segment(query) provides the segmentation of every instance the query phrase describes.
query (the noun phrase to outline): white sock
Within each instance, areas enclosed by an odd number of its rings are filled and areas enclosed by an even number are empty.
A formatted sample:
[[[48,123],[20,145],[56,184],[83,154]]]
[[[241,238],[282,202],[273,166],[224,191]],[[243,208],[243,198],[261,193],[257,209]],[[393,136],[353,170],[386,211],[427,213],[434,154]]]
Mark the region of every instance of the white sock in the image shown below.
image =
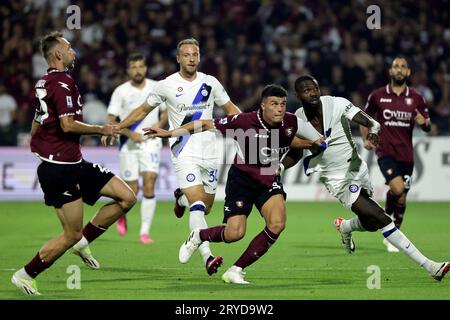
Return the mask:
[[[386,239],[393,245],[398,249],[402,251],[407,255],[414,261],[429,272],[432,273],[433,269],[434,261],[431,260],[425,257],[414,245],[400,230],[396,228],[394,222],[392,222],[381,229],[381,232]]]
[[[187,198],[184,194],[178,199],[178,203],[180,206],[189,207],[189,203]]]
[[[72,247],[75,249],[79,251],[83,249],[88,246],[89,243],[85,237],[83,236],[78,243],[77,243]]]
[[[190,207],[190,215],[189,220],[190,230],[198,228],[203,229],[208,228],[205,218],[205,204],[201,201],[195,201]],[[205,241],[200,245],[198,249],[205,263],[212,254],[209,246],[209,242]]]
[[[19,278],[27,280],[32,280],[33,278],[29,275],[28,274],[25,270],[23,266],[21,269],[19,269],[16,273]]]
[[[349,233],[355,231],[366,231],[364,227],[362,225],[359,219],[359,217],[355,217],[349,220],[344,220],[341,225],[340,229],[345,233]]]
[[[144,197],[141,202],[141,222],[140,235],[147,234],[149,234],[150,229],[153,219],[156,207],[156,199],[154,196],[150,198]]]

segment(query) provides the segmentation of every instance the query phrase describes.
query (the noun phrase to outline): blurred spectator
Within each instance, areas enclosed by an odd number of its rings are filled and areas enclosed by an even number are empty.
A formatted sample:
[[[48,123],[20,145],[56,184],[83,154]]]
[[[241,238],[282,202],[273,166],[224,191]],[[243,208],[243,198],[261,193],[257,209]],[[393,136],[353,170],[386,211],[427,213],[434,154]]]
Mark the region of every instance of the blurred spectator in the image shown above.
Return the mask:
[[[185,0],[133,1],[117,0],[105,2],[84,0],[75,1],[81,11],[81,29],[69,30],[65,24],[67,6],[72,3],[68,0],[19,0],[0,2],[0,81],[18,105],[16,121],[21,131],[27,131],[34,97],[26,92],[48,68],[38,49],[38,41],[45,32],[56,29],[61,30],[77,52],[78,60],[74,72],[83,95],[95,95],[95,100],[106,105],[113,89],[126,78],[123,66],[128,53],[138,50],[146,53],[149,63],[149,77],[159,80],[178,70],[175,57],[176,43],[184,38],[195,37],[204,49],[201,56],[202,70],[215,76],[224,84],[231,97],[243,110],[252,110],[258,106],[258,93],[262,86],[273,81],[289,88],[288,108],[298,107],[292,93],[292,83],[299,75],[310,73],[322,84],[323,93],[365,100],[370,92],[388,80],[386,70],[394,56],[404,54],[414,70],[410,84],[418,89],[427,100],[432,120],[436,123],[435,134],[450,135],[448,82],[450,65],[450,34],[448,1],[409,1],[407,6],[403,1],[378,0],[382,12],[381,29],[368,30],[366,26],[366,9],[370,2],[362,0],[337,1],[292,0],[240,1]]]
[[[7,93],[6,89],[4,85],[0,84],[0,145],[16,145],[17,141],[17,131],[14,125],[14,121],[17,108],[17,103],[13,96]]]

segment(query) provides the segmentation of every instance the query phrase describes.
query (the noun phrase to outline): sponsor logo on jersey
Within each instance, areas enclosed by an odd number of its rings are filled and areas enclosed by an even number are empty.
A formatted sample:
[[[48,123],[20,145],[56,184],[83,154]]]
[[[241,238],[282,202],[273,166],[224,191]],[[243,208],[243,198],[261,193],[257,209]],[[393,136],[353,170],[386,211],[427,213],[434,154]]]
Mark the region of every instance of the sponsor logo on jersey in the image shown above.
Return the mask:
[[[398,120],[406,121],[410,121],[412,117],[412,112],[396,110],[385,109],[384,111],[383,109],[383,117],[387,120],[391,120],[389,119],[395,118]]]
[[[195,179],[195,175],[191,173],[190,173],[186,176],[186,180],[189,182],[193,182]]]
[[[177,98],[185,94],[183,93],[179,93],[181,94],[177,94],[175,95]]]
[[[388,98],[380,98],[380,103],[385,102],[385,103],[389,103],[392,102],[392,99]]]
[[[413,99],[411,98],[405,98],[405,103],[408,105],[412,105],[413,101]]]
[[[349,187],[349,191],[353,193],[356,193],[359,189],[359,187],[357,185],[353,184],[352,183]]]
[[[81,95],[78,95],[78,97],[77,102],[80,107],[82,106],[82,104]]]
[[[183,91],[183,88],[182,87],[178,87],[177,89],[179,92]]]

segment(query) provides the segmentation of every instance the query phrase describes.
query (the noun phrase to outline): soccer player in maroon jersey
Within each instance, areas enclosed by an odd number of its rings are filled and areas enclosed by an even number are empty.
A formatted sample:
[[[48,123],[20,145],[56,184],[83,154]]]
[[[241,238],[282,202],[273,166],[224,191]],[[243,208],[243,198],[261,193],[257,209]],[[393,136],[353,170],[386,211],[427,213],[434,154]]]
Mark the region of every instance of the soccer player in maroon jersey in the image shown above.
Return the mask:
[[[417,91],[407,85],[406,82],[411,73],[408,63],[404,57],[396,57],[392,62],[389,72],[391,83],[373,91],[369,96],[365,108],[365,112],[376,119],[381,125],[379,144],[376,148],[376,153],[378,157],[378,164],[389,188],[386,197],[385,211],[393,217],[397,228],[401,227],[406,207],[406,198],[412,182],[411,177],[414,165],[414,158],[412,140],[413,129],[417,123],[425,132],[429,132],[431,128],[428,110],[423,98]],[[376,147],[368,139],[364,139],[364,146],[368,151]],[[386,241],[388,252],[397,252],[399,250]],[[360,130],[363,138],[367,136],[367,128],[361,126]]]
[[[151,136],[166,137],[178,136],[205,131],[214,128],[225,136],[233,138],[237,141],[238,149],[234,162],[230,168],[226,185],[226,195],[224,209],[224,225],[201,229],[194,229],[180,248],[180,260],[187,261],[203,241],[232,243],[243,238],[246,231],[247,218],[254,204],[265,220],[266,226],[252,241],[240,258],[222,276],[223,281],[228,283],[247,284],[243,270],[265,254],[271,245],[274,244],[285,227],[286,217],[285,201],[286,197],[282,184],[277,177],[277,171],[278,163],[289,150],[295,136],[299,135],[310,140],[315,140],[317,145],[320,140],[320,135],[312,131],[312,127],[297,119],[294,114],[286,113],[286,102],[287,92],[283,87],[276,85],[268,85],[263,89],[261,106],[258,111],[208,120],[197,120],[184,125],[174,130],[168,131],[158,128],[147,129]],[[311,147],[312,143],[303,140],[303,146]]]
[[[31,295],[40,295],[35,279],[38,275],[50,266],[72,246],[74,251],[89,268],[98,269],[100,264],[93,258],[88,245],[98,237],[121,216],[131,209],[136,201],[135,195],[127,184],[107,169],[84,160],[81,153],[79,139],[82,134],[111,136],[117,133],[112,125],[99,126],[82,123],[82,100],[76,84],[69,72],[75,65],[75,52],[60,32],[53,32],[44,36],[40,43],[42,52],[49,66],[47,73],[35,84],[36,102],[36,112],[31,131],[31,149],[42,161],[37,170],[39,181],[44,194],[45,204],[54,207],[63,228],[63,232],[43,245],[33,259],[11,277],[11,282],[25,293]],[[83,202],[92,206],[102,195],[114,199],[102,207],[92,219],[83,227]]]

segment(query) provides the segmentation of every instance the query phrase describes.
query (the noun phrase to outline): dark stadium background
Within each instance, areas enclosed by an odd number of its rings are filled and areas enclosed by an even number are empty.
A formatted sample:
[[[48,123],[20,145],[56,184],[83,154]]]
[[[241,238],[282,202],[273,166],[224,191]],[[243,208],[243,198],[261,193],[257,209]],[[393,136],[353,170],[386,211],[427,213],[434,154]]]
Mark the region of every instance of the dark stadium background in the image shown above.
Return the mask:
[[[256,109],[260,90],[265,84],[273,82],[280,83],[290,90],[289,109],[294,111],[297,105],[291,85],[297,76],[307,73],[313,74],[321,84],[323,93],[347,97],[356,105],[363,106],[369,93],[375,88],[388,82],[387,67],[397,53],[407,57],[412,69],[410,83],[426,98],[434,126],[430,135],[450,135],[449,112],[450,50],[449,1],[319,1],[315,0],[297,1],[242,1],[238,0],[218,1],[199,0],[119,1],[18,0],[0,2],[0,95],[8,94],[15,100],[17,107],[11,122],[0,121],[0,145],[27,144],[24,134],[28,132],[33,114],[33,84],[47,68],[38,50],[38,39],[49,30],[62,30],[78,54],[77,66],[74,72],[85,102],[85,118],[91,122],[101,121],[113,90],[119,84],[125,81],[125,60],[128,54],[139,50],[148,56],[149,77],[158,80],[176,71],[175,49],[177,42],[184,38],[195,37],[200,41],[202,60],[200,70],[216,76],[226,88],[233,101],[245,111]],[[65,23],[71,14],[66,12],[68,5],[78,5],[81,13],[81,29],[68,30]],[[366,12],[368,5],[378,5],[381,13],[381,29],[368,30],[366,23],[370,15]],[[84,144],[97,144],[99,139],[86,139]]]

